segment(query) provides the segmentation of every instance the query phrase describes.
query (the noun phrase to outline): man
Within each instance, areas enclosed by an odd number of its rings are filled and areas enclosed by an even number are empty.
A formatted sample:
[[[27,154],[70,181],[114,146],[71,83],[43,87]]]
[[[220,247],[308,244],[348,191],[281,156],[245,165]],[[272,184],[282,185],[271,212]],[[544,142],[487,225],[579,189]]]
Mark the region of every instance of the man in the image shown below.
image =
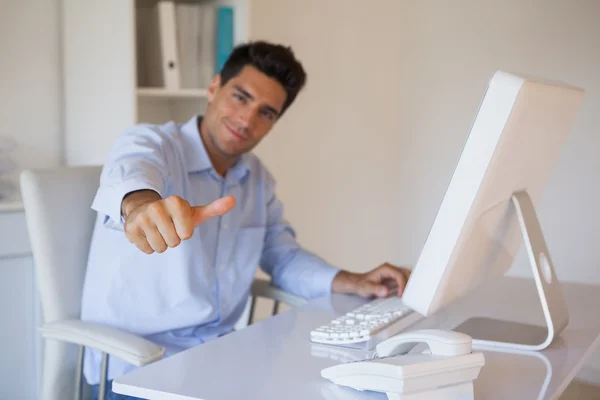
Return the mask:
[[[165,347],[170,355],[228,333],[241,315],[258,265],[272,277],[273,284],[299,296],[311,298],[333,292],[354,293],[364,297],[389,295],[391,286],[397,286],[401,294],[409,275],[409,270],[384,264],[364,275],[337,269],[297,244],[294,231],[284,218],[282,205],[276,196],[274,179],[251,151],[283,115],[305,84],[306,76],[302,66],[289,48],[264,42],[257,42],[238,46],[208,88],[209,104],[204,115],[194,117],[184,124],[170,122],[160,126],[144,124],[132,127],[119,136],[110,152],[102,173],[100,186],[92,207],[99,212],[91,246],[83,297],[82,318],[137,334]],[[100,372],[100,353],[87,351],[84,370],[88,382],[97,388]],[[134,368],[112,357],[109,363],[109,381]]]

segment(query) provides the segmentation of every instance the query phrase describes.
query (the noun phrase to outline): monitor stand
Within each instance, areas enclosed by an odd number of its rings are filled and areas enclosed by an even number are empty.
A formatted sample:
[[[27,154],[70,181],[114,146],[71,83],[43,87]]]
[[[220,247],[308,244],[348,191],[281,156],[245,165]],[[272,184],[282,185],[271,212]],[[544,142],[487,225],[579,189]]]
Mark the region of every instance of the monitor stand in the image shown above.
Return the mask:
[[[545,320],[545,326],[540,326],[500,320],[483,317],[471,318],[454,329],[469,335],[473,338],[473,346],[517,349],[528,350],[542,350],[549,346],[567,325],[569,320],[568,310],[557,278],[534,206],[526,191],[513,193],[512,202],[515,208],[523,238],[534,277]]]

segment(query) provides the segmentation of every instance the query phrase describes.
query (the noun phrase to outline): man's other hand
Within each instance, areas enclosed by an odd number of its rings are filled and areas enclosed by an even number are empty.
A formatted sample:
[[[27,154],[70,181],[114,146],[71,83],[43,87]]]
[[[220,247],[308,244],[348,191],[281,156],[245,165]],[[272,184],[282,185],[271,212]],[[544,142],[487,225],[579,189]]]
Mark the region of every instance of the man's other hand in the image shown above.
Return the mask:
[[[122,203],[122,213],[125,219],[125,233],[128,240],[136,245],[139,249],[148,254],[164,252],[168,247],[176,247],[184,240],[191,238],[194,228],[210,218],[223,215],[231,210],[235,205],[235,198],[228,196],[218,199],[209,204],[201,206],[192,206],[185,200],[177,196],[172,196],[162,199],[156,192],[149,190],[144,190],[127,195]]]
[[[396,291],[398,296],[402,295],[411,273],[410,269],[402,267],[398,267],[385,263],[367,273],[354,273],[341,270],[335,277],[332,283],[332,291],[339,293],[347,293],[356,294],[364,298],[375,297],[386,297]]]

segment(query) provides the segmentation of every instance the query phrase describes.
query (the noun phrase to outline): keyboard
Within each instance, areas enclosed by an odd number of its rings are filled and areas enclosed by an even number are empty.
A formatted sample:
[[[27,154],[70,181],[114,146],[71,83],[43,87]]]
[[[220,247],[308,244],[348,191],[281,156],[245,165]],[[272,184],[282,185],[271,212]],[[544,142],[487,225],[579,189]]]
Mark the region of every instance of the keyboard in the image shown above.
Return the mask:
[[[372,341],[380,332],[394,328],[394,332],[386,332],[393,335],[420,319],[420,315],[404,304],[401,297],[395,296],[389,297],[375,299],[350,311],[345,314],[330,321],[326,324],[314,329],[310,332],[310,338],[312,342],[336,345],[342,345],[360,343]],[[377,343],[372,343],[373,347]]]

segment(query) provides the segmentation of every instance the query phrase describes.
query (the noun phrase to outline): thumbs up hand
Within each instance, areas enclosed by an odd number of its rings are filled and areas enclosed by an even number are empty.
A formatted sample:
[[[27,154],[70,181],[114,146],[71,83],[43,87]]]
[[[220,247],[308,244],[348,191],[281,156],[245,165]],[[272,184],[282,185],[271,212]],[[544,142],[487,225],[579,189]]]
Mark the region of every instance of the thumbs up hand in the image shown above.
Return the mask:
[[[125,197],[122,203],[122,213],[125,219],[125,234],[129,241],[134,244],[142,251],[148,254],[156,252],[161,253],[180,244],[182,240],[189,239],[192,235],[195,227],[211,218],[223,215],[230,211],[234,207],[236,202],[232,196],[226,196],[206,205],[194,206],[179,196],[172,196],[162,199],[159,194],[151,190],[143,190],[132,193]]]

